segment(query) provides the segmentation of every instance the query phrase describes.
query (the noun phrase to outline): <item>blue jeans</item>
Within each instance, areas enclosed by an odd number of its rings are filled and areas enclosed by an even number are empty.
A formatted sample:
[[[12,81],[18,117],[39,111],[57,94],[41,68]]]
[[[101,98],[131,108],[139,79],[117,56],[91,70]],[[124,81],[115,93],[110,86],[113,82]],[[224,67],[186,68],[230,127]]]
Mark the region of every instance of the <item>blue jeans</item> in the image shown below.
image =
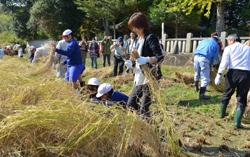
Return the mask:
[[[91,57],[91,64],[92,68],[98,69],[97,68],[97,57]]]
[[[210,80],[210,62],[207,58],[203,57],[205,56],[195,55],[194,60],[194,71],[195,69],[194,81],[198,81],[201,80],[201,87],[205,87],[209,84]]]
[[[103,67],[107,66],[106,65],[106,59],[109,67],[110,65],[110,54],[104,54],[103,57]]]

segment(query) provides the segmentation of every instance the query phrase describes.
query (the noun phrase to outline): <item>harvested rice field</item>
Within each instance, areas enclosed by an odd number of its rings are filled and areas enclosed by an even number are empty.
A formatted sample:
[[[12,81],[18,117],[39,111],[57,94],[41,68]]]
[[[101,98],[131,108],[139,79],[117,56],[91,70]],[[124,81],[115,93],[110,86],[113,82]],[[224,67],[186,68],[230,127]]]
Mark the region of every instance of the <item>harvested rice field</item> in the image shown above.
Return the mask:
[[[216,90],[213,86],[210,86],[207,94],[211,96],[211,100],[204,102],[198,101],[198,93],[195,92],[191,78],[193,71],[192,67],[182,67],[162,66],[163,78],[160,82],[159,86],[151,88],[154,95],[154,102],[151,106],[152,115],[151,119],[145,119],[137,115],[136,113],[118,106],[107,107],[90,103],[84,94],[78,96],[71,88],[69,84],[55,77],[55,73],[52,69],[34,76],[32,73],[42,67],[42,63],[31,65],[25,58],[5,57],[0,63],[0,156],[7,157],[110,157],[114,156],[123,157],[159,157],[172,156],[176,157],[189,156],[193,157],[208,156],[220,156],[239,157],[250,156],[250,116],[246,114],[243,121],[246,129],[238,130],[234,130],[232,117],[235,104],[235,98],[233,98],[228,109],[229,115],[226,119],[219,119],[219,106],[221,93]],[[123,76],[111,77],[112,69],[110,67],[94,70],[87,68],[83,76],[83,80],[87,81],[89,77],[97,77],[103,82],[108,82],[112,84],[115,89],[123,92],[129,95],[132,88],[133,80],[133,74],[124,74]]]

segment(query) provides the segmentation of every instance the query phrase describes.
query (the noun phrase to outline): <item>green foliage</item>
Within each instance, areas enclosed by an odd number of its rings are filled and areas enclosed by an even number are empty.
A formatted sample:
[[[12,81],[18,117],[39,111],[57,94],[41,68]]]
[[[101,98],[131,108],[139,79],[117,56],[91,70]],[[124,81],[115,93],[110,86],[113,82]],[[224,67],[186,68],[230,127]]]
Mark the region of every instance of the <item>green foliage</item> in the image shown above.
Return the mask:
[[[28,23],[29,27],[37,27],[44,32],[50,37],[53,38],[57,38],[60,33],[64,30],[68,28],[72,29],[74,31],[72,32],[77,32],[78,28],[80,27],[81,21],[83,14],[77,9],[75,5],[72,1],[64,0],[59,1],[57,0],[39,0],[35,2],[30,11],[31,16]]]
[[[0,45],[3,45],[1,46],[5,45],[18,42],[20,43],[24,43],[24,41],[17,37],[13,32],[7,31],[2,31],[4,32],[0,32]]]
[[[186,15],[186,12],[185,12],[180,9],[179,10],[176,8],[171,6],[177,2],[175,1],[172,2],[174,3],[168,3],[164,1],[156,1],[150,9],[150,15],[151,21],[160,26],[162,22],[164,22],[166,26],[166,33],[171,36],[173,36],[173,28],[176,30],[175,35],[176,36],[183,34],[182,37],[188,31],[190,31],[197,30],[199,22],[200,22],[200,13],[196,11],[191,12],[189,15]]]
[[[10,29],[12,17],[8,14],[2,13],[0,11],[0,31],[6,31]]]
[[[90,1],[82,0],[75,0],[75,3],[79,6],[77,7],[86,13],[86,17],[83,24],[83,30],[84,34],[89,34],[89,32],[93,32],[93,34],[97,32],[95,31],[101,30],[105,30],[106,33],[109,33],[110,29],[114,29],[109,25],[118,24],[119,24],[127,29],[127,22],[132,13],[136,11],[141,11],[147,13],[147,11],[150,5],[152,5],[153,1],[151,0],[94,0]]]

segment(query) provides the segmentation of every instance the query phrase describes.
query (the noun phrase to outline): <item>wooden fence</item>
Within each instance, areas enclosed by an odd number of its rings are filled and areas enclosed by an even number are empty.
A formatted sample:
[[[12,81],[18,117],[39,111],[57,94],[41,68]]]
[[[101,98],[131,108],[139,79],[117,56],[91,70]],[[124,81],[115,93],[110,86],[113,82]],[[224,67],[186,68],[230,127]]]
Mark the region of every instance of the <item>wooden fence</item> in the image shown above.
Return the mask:
[[[193,37],[193,34],[188,32],[186,38],[162,38],[162,42],[164,49],[167,55],[168,54],[178,54],[189,53],[193,53],[197,47],[200,41],[204,39],[208,38],[210,37],[199,38]],[[226,42],[227,33],[226,32],[222,32],[220,38],[222,42],[224,48],[225,47],[227,43]],[[242,43],[243,43],[248,40],[250,40],[250,37],[240,37]]]

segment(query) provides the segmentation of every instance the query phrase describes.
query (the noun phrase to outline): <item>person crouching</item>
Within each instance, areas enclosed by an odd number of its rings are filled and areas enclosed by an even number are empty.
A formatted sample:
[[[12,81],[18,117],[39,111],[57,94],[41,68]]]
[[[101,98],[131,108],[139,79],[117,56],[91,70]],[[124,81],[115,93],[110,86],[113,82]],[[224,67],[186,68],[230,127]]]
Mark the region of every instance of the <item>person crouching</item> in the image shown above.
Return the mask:
[[[114,103],[116,103],[120,105],[125,106],[127,103],[129,97],[126,94],[116,91],[115,92],[111,84],[107,83],[104,83],[102,84],[98,87],[98,91],[97,92],[96,97],[103,102],[108,106],[110,106]]]
[[[90,78],[88,81],[87,86],[87,90],[89,94],[89,99],[90,97],[91,101],[93,100],[97,100],[96,96],[98,88],[100,84],[99,80],[96,78]]]

